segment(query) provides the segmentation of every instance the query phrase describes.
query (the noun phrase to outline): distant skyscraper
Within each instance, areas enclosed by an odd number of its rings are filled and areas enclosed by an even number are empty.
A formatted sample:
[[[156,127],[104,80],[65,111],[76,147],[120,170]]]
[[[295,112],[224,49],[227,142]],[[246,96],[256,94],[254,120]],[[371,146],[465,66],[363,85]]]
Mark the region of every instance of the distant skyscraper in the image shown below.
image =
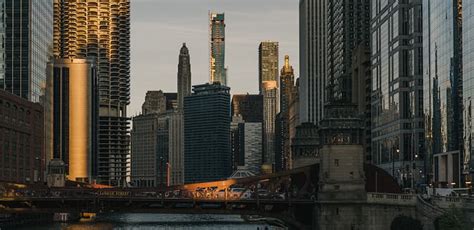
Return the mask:
[[[95,169],[93,163],[97,161],[97,144],[96,135],[94,131],[97,127],[97,102],[96,84],[97,84],[95,64],[94,60],[80,59],[55,59],[50,65],[48,72],[46,99],[51,102],[49,107],[45,107],[45,113],[47,128],[51,129],[48,133],[52,133],[52,136],[46,140],[47,149],[52,150],[52,158],[61,159],[67,164],[67,168],[66,172],[70,180],[87,182],[91,180],[92,171]]]
[[[218,82],[223,85],[227,85],[227,70],[225,67],[225,30],[224,13],[217,13],[209,12],[209,24],[210,62],[210,83]]]
[[[268,81],[276,81],[278,80],[279,46],[278,42],[266,41],[260,43],[259,48],[259,91],[263,96],[263,82]]]
[[[351,1],[341,0],[332,0],[328,1],[327,16],[327,75],[329,78],[329,87],[328,92],[329,100],[333,99],[351,102],[352,93],[352,67],[352,52],[357,45],[362,44],[369,47],[370,31],[369,33],[370,23],[370,0]]]
[[[271,165],[275,163],[275,117],[279,110],[278,107],[278,61],[279,56],[278,49],[278,42],[261,42],[259,48],[259,82],[260,92],[263,96],[263,112],[264,140],[263,138],[264,163]]]
[[[421,151],[420,147],[424,145],[423,92],[422,11],[421,0],[416,0],[408,2],[398,1],[384,1],[372,0],[371,43],[372,83],[372,162],[390,173],[404,186],[409,186],[413,178],[409,175],[414,175],[414,182],[423,182],[419,172],[423,169],[423,161],[417,156]]]
[[[114,185],[125,185],[126,179],[129,175],[129,119],[127,115],[127,106],[130,102],[130,0],[100,1],[96,0],[84,1],[54,0],[54,56],[65,58],[95,58],[97,62],[97,68],[99,99],[99,126],[97,130],[99,140],[98,165],[97,178],[99,182]]]
[[[158,90],[160,91],[147,91],[144,102],[142,105],[142,113],[145,114],[158,113],[162,113],[166,111],[167,110],[166,105],[166,97],[162,90]]]
[[[317,125],[319,121],[323,118],[324,112],[324,106],[326,102],[327,74],[327,22],[328,0],[300,0],[299,24],[300,26],[299,32],[300,42],[300,86],[299,90],[300,100],[300,118],[301,122],[311,122]]]
[[[230,110],[230,87],[223,86],[218,83],[193,86],[193,94],[184,98],[184,135],[185,146],[184,151],[185,183],[204,181],[212,181],[226,178],[230,176],[232,172],[232,164],[230,143],[230,125],[231,121]]]
[[[463,92],[462,62],[462,46],[465,41],[469,45],[469,39],[462,41],[462,30],[471,27],[462,25],[465,21],[462,17],[472,14],[465,6],[468,1],[464,1],[462,5],[460,0],[423,0],[423,99],[426,145],[426,155],[424,150],[419,155],[428,165],[432,170],[434,174],[431,181],[425,183],[444,184],[450,185],[454,182],[454,187],[468,187],[461,177],[469,175],[471,143],[471,128],[466,126],[466,140],[467,155],[463,157],[463,133],[462,94],[465,93],[464,107],[466,111],[470,111],[472,90],[470,86],[465,87]],[[471,123],[471,112],[464,114],[467,124]],[[465,83],[471,82],[472,76],[466,75]]]
[[[179,135],[182,128],[182,120],[179,112],[173,102],[176,101],[177,93],[163,93],[161,90],[157,91],[149,91],[145,100],[153,101],[153,107],[162,109],[154,109],[150,110],[146,105],[142,108],[148,112],[142,111],[142,114],[133,118],[133,128],[131,134],[131,148],[132,152],[131,171],[131,180],[134,185],[140,187],[153,187],[162,185],[178,185],[183,183],[183,162],[182,145],[179,141],[181,137]],[[152,103],[143,103],[149,105]]]
[[[40,102],[40,98],[44,93],[47,63],[52,55],[53,27],[53,2],[50,0],[15,0],[13,1],[2,1],[0,5],[0,15],[2,15],[0,22],[0,60],[0,88],[33,102]]]
[[[232,116],[236,116],[240,115],[245,122],[263,122],[263,95],[238,94],[234,94],[232,97],[231,110]]]
[[[277,149],[279,152],[275,153],[280,156],[282,164],[282,169],[291,169],[291,156],[290,131],[290,104],[293,99],[295,87],[294,84],[294,72],[292,67],[289,62],[289,57],[287,54],[285,57],[285,64],[281,70],[280,79],[280,101],[279,128],[279,132],[275,135],[279,136],[279,143],[275,143],[279,146]]]
[[[184,102],[184,97],[185,97],[191,94],[191,68],[189,51],[187,47],[186,48],[186,43],[183,43],[183,45],[180,51],[179,57],[178,70],[178,74],[177,78],[178,84],[177,83],[178,91],[178,109],[182,111],[183,110]]]

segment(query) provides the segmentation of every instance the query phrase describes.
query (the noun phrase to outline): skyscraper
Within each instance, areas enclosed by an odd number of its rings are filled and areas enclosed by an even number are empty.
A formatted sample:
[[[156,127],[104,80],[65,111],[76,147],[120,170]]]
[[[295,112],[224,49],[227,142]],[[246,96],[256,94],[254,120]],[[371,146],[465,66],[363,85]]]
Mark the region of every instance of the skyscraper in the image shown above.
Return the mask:
[[[183,110],[184,102],[184,97],[185,97],[191,94],[191,68],[189,51],[187,47],[186,48],[186,43],[183,43],[183,45],[180,51],[179,57],[178,70],[177,78],[178,84],[177,82],[178,92],[178,109],[182,111]]]
[[[290,131],[290,104],[293,99],[295,87],[294,84],[294,72],[292,67],[289,62],[289,57],[287,54],[285,57],[285,64],[281,70],[280,77],[280,103],[279,126],[280,130],[276,135],[280,136],[278,139],[280,143],[276,143],[279,147],[275,148],[280,152],[275,154],[281,157],[281,165],[282,169],[291,169],[291,156]]]
[[[44,93],[47,63],[52,55],[53,27],[53,4],[51,0],[16,0],[14,1],[3,1],[0,5],[0,15],[2,15],[0,22],[0,42],[2,43],[0,51],[0,88],[34,102],[40,102],[40,98]]]
[[[462,22],[462,5],[460,0],[423,0],[423,107],[425,121],[426,153],[422,151],[418,156],[426,162],[427,169],[432,168],[434,175],[428,183],[433,182],[437,184],[445,183],[450,185],[455,182],[455,187],[464,187],[462,176],[469,174],[469,160],[463,159],[463,127],[462,100],[463,88],[462,65],[462,36],[461,32]],[[466,97],[470,98],[470,88],[466,86]],[[470,99],[465,101],[465,106],[469,107]],[[465,114],[468,120],[469,114]]]
[[[474,146],[472,145],[474,137],[474,125],[473,127],[474,119],[474,90],[469,84],[474,78],[474,50],[463,48],[466,47],[474,47],[474,42],[472,39],[472,35],[474,32],[474,1],[464,1],[462,5],[462,35],[463,47],[462,51],[463,81],[463,90],[464,110],[463,114],[464,124],[463,164],[464,162],[463,171],[464,174],[469,174],[471,178],[474,176]],[[472,184],[472,179],[470,181]]]
[[[271,41],[262,41],[259,46],[259,91],[263,96],[263,82],[270,81],[277,81],[278,77],[279,59],[279,43]]]
[[[76,1],[54,0],[54,56],[65,58],[96,58],[99,98],[99,120],[98,135],[99,141],[98,152],[97,175],[95,175],[99,182],[114,185],[124,185],[129,172],[129,119],[127,115],[127,106],[130,100],[130,0],[103,1],[97,0],[84,1],[74,0]]]
[[[329,77],[328,100],[334,99],[351,102],[352,92],[352,53],[355,47],[360,44],[369,45],[370,12],[369,11],[370,0],[351,1],[339,0],[328,1],[327,28],[327,76]]]
[[[326,102],[327,72],[327,62],[326,58],[328,54],[326,49],[327,45],[327,22],[328,0],[300,0],[299,24],[300,26],[299,32],[300,42],[300,85],[299,91],[300,99],[300,122],[311,122],[317,125],[319,121],[323,118],[324,112],[324,106]]]
[[[260,94],[263,95],[263,125],[264,129],[263,138],[264,164],[272,165],[275,161],[275,117],[279,110],[278,107],[278,61],[279,56],[278,49],[278,43],[267,41],[265,42],[261,42],[259,46],[259,81]]]
[[[227,85],[227,70],[225,66],[225,30],[224,13],[219,13],[209,12],[209,33],[210,55],[210,83],[216,82],[223,85]]]
[[[97,103],[96,86],[97,82],[95,64],[94,60],[82,59],[55,59],[48,68],[46,99],[51,102],[49,107],[45,107],[46,124],[52,124],[47,126],[51,131],[45,133],[52,133],[52,137],[47,140],[48,149],[52,150],[52,156],[49,157],[63,160],[67,165],[67,173],[70,180],[88,182],[90,182],[92,173],[95,169],[93,163],[97,162],[97,144],[96,135],[94,131],[97,127]]]
[[[218,83],[193,86],[193,94],[184,98],[184,153],[185,183],[208,181],[212,181],[226,178],[230,176],[232,172],[232,164],[230,142],[230,125],[231,121],[230,110],[230,87],[223,86]]]
[[[382,168],[396,178],[401,185],[409,187],[412,182],[421,182],[420,172],[424,162],[419,158],[420,148],[424,143],[423,104],[422,26],[422,9],[421,0],[409,1],[384,1],[372,0],[371,40],[372,86],[372,163]]]

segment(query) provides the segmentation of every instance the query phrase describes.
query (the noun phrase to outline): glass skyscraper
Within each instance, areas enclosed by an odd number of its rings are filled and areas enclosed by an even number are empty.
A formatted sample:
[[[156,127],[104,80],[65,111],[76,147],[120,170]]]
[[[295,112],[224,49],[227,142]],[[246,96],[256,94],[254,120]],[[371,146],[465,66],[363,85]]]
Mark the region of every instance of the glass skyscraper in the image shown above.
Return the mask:
[[[464,143],[463,148],[464,152],[463,161],[464,165],[463,172],[470,175],[465,181],[472,181],[472,175],[474,172],[474,158],[472,157],[474,154],[474,129],[473,125],[474,119],[474,56],[474,1],[466,0],[462,2],[462,46],[463,90],[464,110],[463,114],[464,124]]]
[[[227,85],[227,70],[225,67],[225,30],[224,13],[213,13],[209,12],[209,24],[210,62],[210,83],[218,82],[223,85]]]
[[[423,163],[420,157],[424,140],[423,106],[422,19],[422,9],[421,0],[403,1],[371,0],[371,35],[372,97],[372,163],[382,168],[394,176],[403,186],[409,186],[421,178]]]
[[[423,91],[424,95],[423,104],[425,120],[426,152],[426,162],[427,170],[432,167],[433,176],[429,178],[436,184],[445,183],[450,185],[454,182],[458,187],[461,182],[461,175],[462,161],[461,157],[462,141],[462,109],[461,42],[461,14],[460,10],[461,4],[458,0],[423,0],[423,80],[424,86]]]
[[[40,102],[41,97],[44,93],[47,64],[52,55],[53,37],[53,0],[0,0],[0,41],[2,44],[0,47],[0,88],[34,102]]]
[[[232,161],[230,141],[230,130],[231,116],[229,87],[223,86],[218,83],[193,86],[193,94],[184,98],[184,175],[185,183],[212,181],[228,178],[232,172]]]

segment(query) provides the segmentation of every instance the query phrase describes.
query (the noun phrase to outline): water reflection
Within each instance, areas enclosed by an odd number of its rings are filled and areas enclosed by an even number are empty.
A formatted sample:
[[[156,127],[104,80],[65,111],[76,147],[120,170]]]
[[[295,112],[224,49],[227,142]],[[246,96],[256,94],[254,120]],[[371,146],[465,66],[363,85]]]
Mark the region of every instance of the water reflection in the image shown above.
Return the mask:
[[[145,230],[164,229],[162,230],[174,229],[185,230],[190,229],[205,230],[203,229],[218,230],[248,230],[246,229],[262,230],[266,229],[271,230],[284,229],[279,227],[271,226],[265,223],[248,223],[238,215],[196,215],[174,214],[110,214],[106,215],[99,215],[94,221],[82,221],[74,223],[50,223],[16,227],[13,229],[26,230],[113,230]]]

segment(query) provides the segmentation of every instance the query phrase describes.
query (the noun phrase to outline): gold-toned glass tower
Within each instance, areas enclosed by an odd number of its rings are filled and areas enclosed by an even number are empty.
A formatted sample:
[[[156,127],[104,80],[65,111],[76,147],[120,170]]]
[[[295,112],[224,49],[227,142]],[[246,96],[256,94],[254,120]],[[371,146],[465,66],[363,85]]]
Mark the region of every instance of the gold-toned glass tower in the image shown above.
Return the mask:
[[[126,108],[130,101],[130,0],[86,0],[54,0],[54,55],[62,58],[95,58],[97,69],[99,104],[98,149],[93,158],[94,164],[93,175],[99,182],[114,185],[124,185],[129,172],[129,120]]]

